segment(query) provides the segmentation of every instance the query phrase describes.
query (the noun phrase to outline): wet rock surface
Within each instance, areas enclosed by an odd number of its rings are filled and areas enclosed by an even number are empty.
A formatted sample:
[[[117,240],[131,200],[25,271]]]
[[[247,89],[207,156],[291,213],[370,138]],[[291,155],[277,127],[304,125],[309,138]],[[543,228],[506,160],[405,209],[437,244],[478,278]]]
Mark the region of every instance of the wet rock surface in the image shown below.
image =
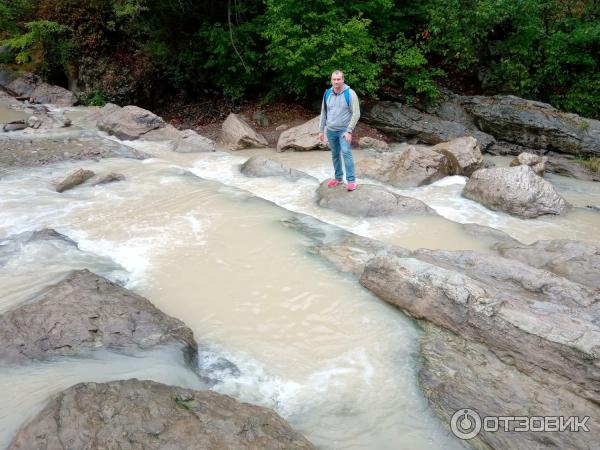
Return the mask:
[[[600,412],[600,296],[595,280],[600,279],[596,246],[584,242],[548,241],[525,246],[500,232],[486,231],[490,242],[500,253],[486,254],[470,251],[408,250],[390,246],[298,216],[289,223],[314,240],[313,250],[330,261],[341,270],[355,274],[364,286],[378,296],[423,322],[425,333],[421,345],[423,364],[419,374],[420,382],[432,406],[446,425],[455,411],[468,407],[474,408],[482,415],[535,416],[597,416]],[[482,433],[472,444],[477,448],[576,448],[593,449],[600,430],[596,427],[589,433]],[[555,266],[550,262],[562,252],[564,259],[555,258]],[[480,232],[477,225],[471,232]]]
[[[148,156],[144,153],[111,140],[99,136],[93,132],[73,130],[73,131],[50,132],[46,134],[19,136],[8,134],[0,134],[0,167],[11,168],[33,166],[40,166],[62,161],[98,159],[112,157],[121,157],[143,159]]]
[[[482,431],[468,444],[477,449],[502,449],[515,448],[527,450],[551,449],[560,450],[567,448],[593,450],[600,437],[600,432],[593,422],[600,411],[599,406],[574,394],[564,387],[565,380],[551,376],[546,372],[525,374],[492,352],[484,345],[468,340],[429,324],[424,324],[425,334],[420,343],[423,364],[419,372],[419,382],[434,411],[443,418],[446,426],[455,412],[468,408],[477,412],[482,419],[487,416],[503,416],[507,417],[524,416],[575,416],[582,420],[587,416],[591,418],[586,422],[590,432],[558,432],[514,431],[515,427],[524,424],[513,421],[509,423],[510,431],[504,431],[504,423],[500,423],[500,430],[495,432]]]
[[[492,136],[467,125],[453,120],[446,120],[437,116],[400,103],[385,101],[377,103],[365,112],[365,119],[369,124],[400,141],[415,138],[418,142],[428,144],[436,144],[467,136],[473,136],[480,144],[482,151],[496,141]]]
[[[290,180],[295,181],[302,178],[317,181],[315,178],[301,171],[291,168],[285,166],[279,162],[257,155],[248,159],[246,162],[242,164],[240,169],[243,174],[249,177],[263,177],[280,176]]]
[[[559,215],[567,212],[569,205],[560,195],[550,183],[537,175],[529,166],[519,166],[510,168],[501,168],[481,169],[473,173],[466,184],[462,194],[466,198],[479,202],[491,209],[503,211],[524,218],[533,218],[548,214]]]
[[[452,173],[452,165],[445,155],[430,148],[411,146],[400,152],[390,152],[364,158],[356,163],[357,177],[367,177],[399,187],[412,187],[426,185],[445,177]]]
[[[80,383],[60,393],[27,425],[22,428],[9,446],[9,450],[52,449],[61,450],[91,448],[174,449],[206,449],[210,448],[245,449],[310,449],[315,448],[303,436],[293,430],[286,421],[272,411],[261,407],[239,402],[227,396],[210,391],[200,391],[168,386],[155,382],[132,379],[105,383]]]
[[[197,358],[197,347],[192,331],[180,321],[164,314],[144,298],[86,270],[73,272],[70,276],[41,293],[37,298],[0,316],[0,360],[13,364],[46,359],[50,357],[76,355],[100,348],[104,348],[116,351],[129,351],[146,349],[159,345],[175,345],[181,348],[187,361],[191,363]]]
[[[131,105],[126,106],[122,108],[113,104],[107,104],[100,112],[100,118],[97,123],[98,129],[113,135],[122,140],[135,140],[139,138],[143,135],[153,130],[165,127],[166,125],[162,118],[147,110]]]
[[[419,200],[394,193],[381,186],[366,184],[359,184],[355,191],[348,192],[344,184],[333,187],[327,187],[327,181],[323,181],[317,190],[317,204],[322,207],[331,209],[351,216],[362,217],[375,217],[397,215],[409,215],[436,214],[435,211]]]
[[[71,189],[83,183],[96,175],[92,170],[79,169],[69,174],[66,178],[65,178],[57,184],[55,190],[60,193]]]

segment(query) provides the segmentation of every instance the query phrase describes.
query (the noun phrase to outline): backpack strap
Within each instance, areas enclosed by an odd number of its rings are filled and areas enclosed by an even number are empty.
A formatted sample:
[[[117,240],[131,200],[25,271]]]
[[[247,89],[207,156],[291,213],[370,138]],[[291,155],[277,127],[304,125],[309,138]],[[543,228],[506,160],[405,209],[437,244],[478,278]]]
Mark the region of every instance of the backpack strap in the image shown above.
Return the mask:
[[[327,102],[333,90],[332,86],[325,91],[324,95],[324,99],[325,111],[327,111]],[[347,105],[349,108],[351,104],[350,95],[350,89],[346,89],[345,91],[344,89],[344,97]]]

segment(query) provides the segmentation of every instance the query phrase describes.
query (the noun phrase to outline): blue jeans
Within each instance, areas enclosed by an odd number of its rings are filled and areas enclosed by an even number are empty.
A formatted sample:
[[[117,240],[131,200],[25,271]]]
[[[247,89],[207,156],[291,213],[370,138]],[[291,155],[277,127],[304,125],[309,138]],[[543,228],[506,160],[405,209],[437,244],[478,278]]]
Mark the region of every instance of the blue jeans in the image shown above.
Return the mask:
[[[336,131],[327,130],[326,133],[331,151],[332,158],[335,174],[335,179],[339,181],[343,181],[343,173],[341,159],[343,156],[346,174],[346,178],[348,182],[355,182],[355,168],[350,144],[346,142],[343,136],[346,130]]]

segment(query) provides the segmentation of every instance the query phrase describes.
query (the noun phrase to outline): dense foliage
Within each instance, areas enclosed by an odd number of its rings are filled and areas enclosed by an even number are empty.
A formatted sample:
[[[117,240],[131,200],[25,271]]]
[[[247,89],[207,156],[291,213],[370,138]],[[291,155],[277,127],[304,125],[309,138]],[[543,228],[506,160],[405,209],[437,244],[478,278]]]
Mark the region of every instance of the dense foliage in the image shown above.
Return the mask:
[[[97,105],[109,100],[149,105],[168,92],[188,96],[223,95],[233,99],[285,95],[297,98],[313,98],[326,87],[331,70],[344,69],[347,81],[362,95],[393,95],[408,102],[419,100],[435,102],[440,85],[485,93],[509,93],[550,102],[557,107],[600,118],[600,3],[594,0],[180,0],[173,2],[155,0],[0,0],[0,38],[5,49],[0,52],[0,60],[32,65],[48,80],[77,88],[83,101]]]

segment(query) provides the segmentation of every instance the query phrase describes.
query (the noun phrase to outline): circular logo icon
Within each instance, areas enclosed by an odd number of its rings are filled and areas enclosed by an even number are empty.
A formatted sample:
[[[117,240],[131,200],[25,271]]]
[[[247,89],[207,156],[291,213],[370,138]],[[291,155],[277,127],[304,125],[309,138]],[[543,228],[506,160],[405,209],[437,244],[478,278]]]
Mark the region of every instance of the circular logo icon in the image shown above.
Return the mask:
[[[454,435],[463,440],[468,440],[473,438],[478,435],[482,427],[482,422],[481,418],[477,412],[471,409],[460,409],[454,413],[451,419],[451,430]]]

